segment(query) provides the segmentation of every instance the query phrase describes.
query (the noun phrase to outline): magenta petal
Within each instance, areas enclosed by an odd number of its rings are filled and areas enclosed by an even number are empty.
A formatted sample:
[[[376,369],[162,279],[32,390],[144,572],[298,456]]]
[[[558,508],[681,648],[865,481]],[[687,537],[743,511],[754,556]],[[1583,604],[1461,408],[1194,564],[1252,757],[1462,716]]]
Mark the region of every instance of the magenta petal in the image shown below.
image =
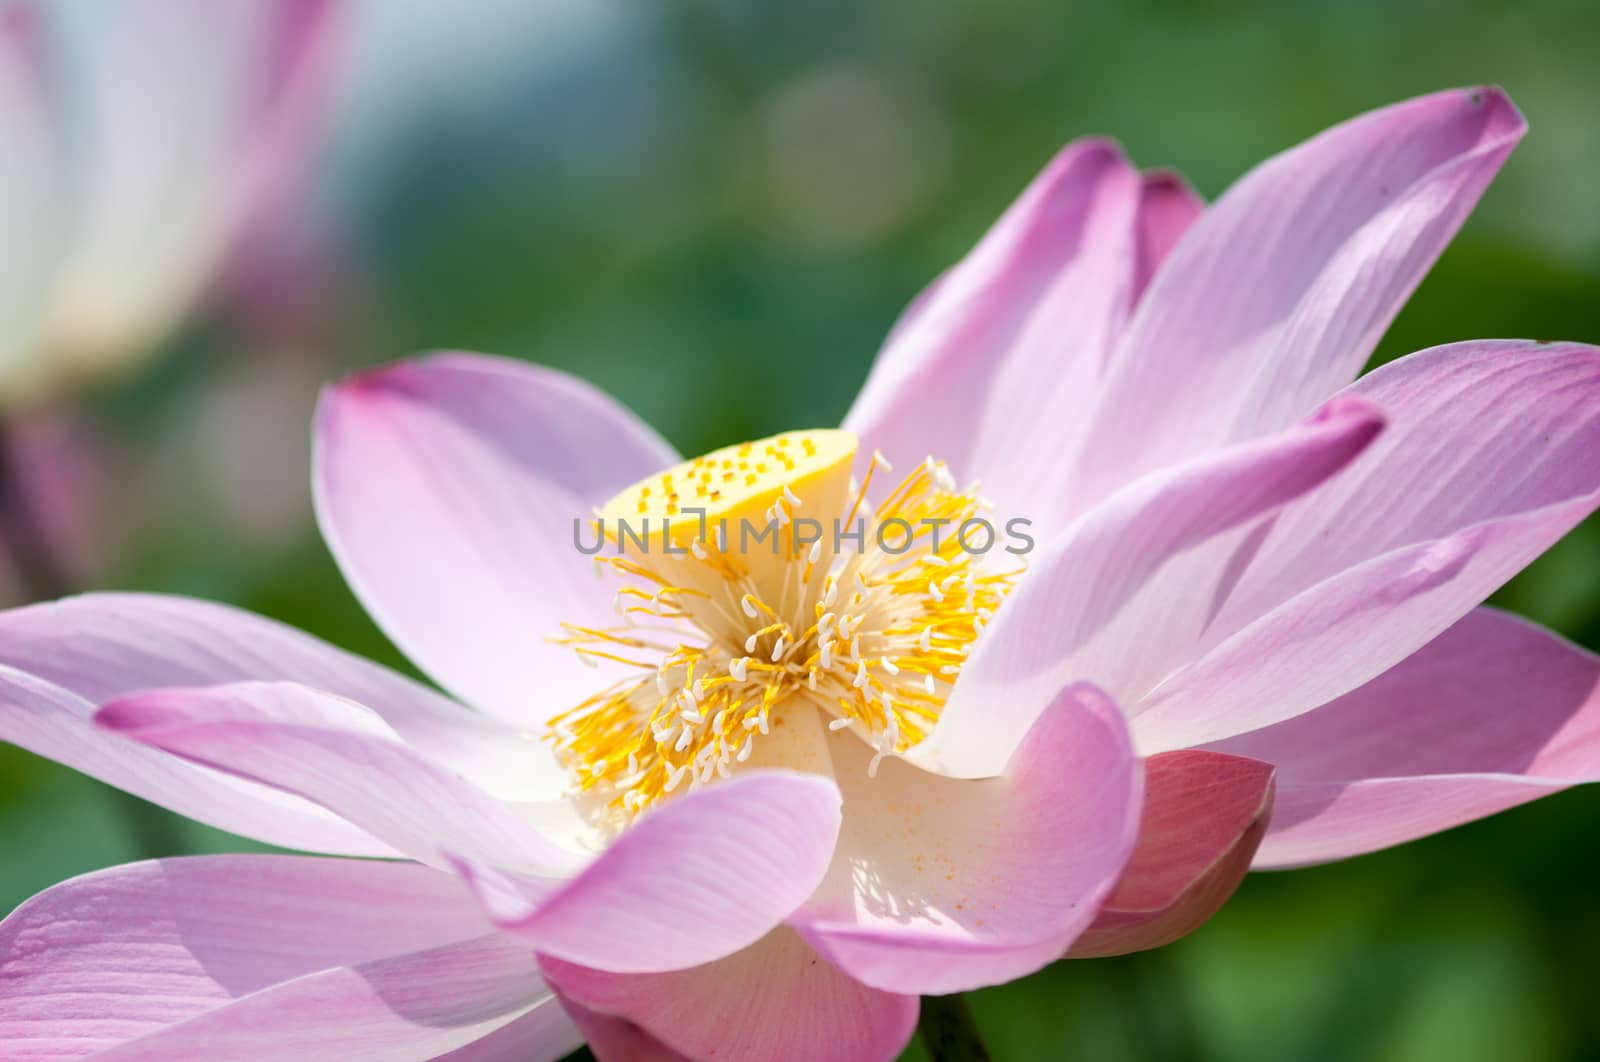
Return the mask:
[[[284,792],[210,770],[94,727],[94,706],[80,697],[31,675],[0,665],[0,738],[177,812],[222,829],[282,847],[344,855],[394,855],[394,849],[323,808]]]
[[[614,621],[609,591],[596,583],[593,558],[579,552],[574,528],[592,521],[592,509],[618,490],[677,460],[670,447],[617,403],[581,381],[557,372],[504,359],[457,354],[436,355],[363,373],[326,392],[317,416],[314,488],[320,526],[346,577],[369,611],[411,660],[474,706],[525,724],[542,724],[552,710],[580,700],[608,681],[566,648],[547,641],[563,621],[601,625]]]
[[[840,796],[832,781],[817,776],[783,771],[756,771],[674,798],[642,817],[572,880],[555,891],[462,857],[455,866],[477,891],[494,921],[549,956],[613,972],[650,973],[685,968],[722,958],[760,939],[810,896],[828,868],[840,826]]]
[[[407,855],[435,866],[448,866],[447,851],[554,879],[574,873],[584,860],[547,839],[510,808],[403,743],[375,713],[351,701],[290,683],[246,683],[202,689],[152,691],[113,701],[98,711],[95,724],[217,770],[277,788],[314,802]]]
[[[1204,202],[1180,174],[1170,171],[1157,171],[1144,175],[1138,217],[1138,255],[1134,289],[1137,297],[1142,297],[1160,266],[1165,262],[1180,239],[1200,217],[1205,208]]]
[[[1033,557],[1028,572],[989,627],[962,673],[932,735],[910,753],[913,760],[948,774],[973,777],[996,774],[1053,692],[1069,682],[1091,678],[1130,704],[1188,657],[1217,594],[1229,579],[1229,559],[1251,526],[1343,469],[1373,441],[1383,424],[1378,411],[1365,401],[1338,400],[1304,423],[1276,436],[1214,452],[1191,463],[1134,483],[1074,523]]]
[[[628,975],[606,973],[546,958],[540,965],[562,996],[593,1015],[612,1018],[610,1024],[590,1018],[605,1041],[591,1044],[604,1061],[690,1058],[770,1059],[788,1062],[886,1062],[898,1056],[914,1031],[920,1004],[916,996],[885,993],[858,983],[820,959],[795,932],[780,928],[747,948],[713,963],[671,973]],[[617,1052],[604,1050],[615,1037]]]
[[[1261,867],[1283,867],[1330,861],[1401,843],[1520,804],[1576,783],[1600,780],[1600,658],[1514,616],[1478,608],[1400,664],[1354,691],[1297,718],[1216,744],[1215,748],[1272,762],[1278,766],[1278,798],[1271,825],[1255,864]]]
[[[489,928],[475,904],[452,877],[416,865],[282,856],[225,856],[155,861],[111,868],[60,884],[28,900],[0,924],[0,1038],[7,1060],[75,1058],[191,1022],[246,997],[328,970],[342,970],[481,937]],[[518,990],[535,1002],[544,991],[525,955]],[[256,1027],[262,1032],[283,1031],[296,1017],[284,1008]],[[254,1058],[271,1056],[223,1051],[219,1040],[206,1057]],[[129,1057],[164,1057],[131,1045]],[[302,1009],[298,1019],[310,1021],[315,1015]]]
[[[1140,747],[1151,751],[1184,747],[1253,730],[1308,711],[1367,682],[1441,633],[1600,505],[1600,348],[1575,344],[1482,340],[1426,350],[1382,367],[1358,381],[1346,394],[1379,404],[1391,423],[1382,436],[1338,478],[1284,509],[1252,544],[1229,591],[1218,599],[1188,662],[1133,708]]]
[[[1474,89],[1429,95],[1357,117],[1259,165],[1211,206],[1161,269],[1114,354],[1114,368],[1076,461],[1072,499],[1084,507],[1137,476],[1214,446],[1280,429],[1354,377],[1403,303],[1427,271],[1525,130],[1523,119],[1498,89]]]
[[[1154,755],[1144,762],[1145,791],[1138,843],[1117,885],[1093,924],[1072,946],[1070,957],[1097,957],[1159,947],[1192,932],[1210,918],[1237,889],[1266,830],[1273,803],[1273,766],[1256,760],[1198,749]]]
[[[97,593],[0,612],[0,664],[31,673],[96,704],[152,688],[206,686],[258,680],[299,682],[373,707],[409,743],[503,797],[527,799],[559,792],[566,781],[544,749],[521,739],[516,731],[470,711],[410,679],[279,623],[224,605],[188,598],[151,594]]]
[[[1055,485],[1052,462],[1017,459],[1020,454],[1064,450],[1092,408],[1111,348],[1131,307],[1138,252],[1139,176],[1111,143],[1083,140],[1063,150],[973,249],[912,305],[890,335],[843,426],[861,435],[863,450],[881,449],[890,461],[908,465],[931,455],[947,461],[960,479],[981,479],[986,493],[1005,511],[1046,520]]]
[[[950,779],[919,770],[898,759],[884,760],[875,780],[867,777],[868,748],[861,742],[840,740],[834,750],[836,776],[845,793],[846,816],[834,865],[826,883],[791,921],[809,943],[844,972],[865,983],[890,992],[940,994],[1005,982],[1026,975],[1057,958],[1089,923],[1121,874],[1137,836],[1141,776],[1120,711],[1098,690],[1082,685],[1063,691],[1040,716],[1001,778],[974,781]]]

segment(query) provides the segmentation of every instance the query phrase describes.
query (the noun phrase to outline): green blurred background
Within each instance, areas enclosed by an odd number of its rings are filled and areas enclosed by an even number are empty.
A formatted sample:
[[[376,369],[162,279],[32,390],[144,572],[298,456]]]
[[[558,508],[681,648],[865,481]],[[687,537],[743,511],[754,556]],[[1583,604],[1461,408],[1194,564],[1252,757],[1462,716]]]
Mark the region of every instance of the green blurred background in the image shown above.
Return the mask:
[[[355,29],[358,63],[332,136],[314,211],[320,281],[263,331],[216,314],[193,324],[130,386],[92,396],[85,414],[103,467],[82,583],[212,596],[273,615],[397,666],[406,666],[361,613],[315,535],[306,485],[307,431],[317,381],[422,348],[451,347],[514,355],[575,371],[617,395],[689,453],[787,428],[836,423],[900,306],[965,249],[1063,142],[1083,134],[1113,134],[1141,165],[1179,167],[1209,199],[1256,161],[1354,113],[1428,90],[1482,81],[1503,84],[1531,120],[1532,132],[1382,345],[1379,358],[1474,336],[1600,340],[1600,9],[1592,3],[1047,3],[1028,0],[633,4],[542,0],[445,13],[369,3]],[[1600,791],[1572,791],[1421,843],[1322,869],[1253,876],[1212,924],[1164,951],[1120,960],[1060,964],[1026,981],[975,995],[973,1007],[997,1058],[1508,1060],[1599,1058]],[[49,763],[0,746],[0,911],[67,875],[146,856],[257,847],[166,815]],[[1600,523],[1589,521],[1498,596],[1499,602],[1600,649]]]

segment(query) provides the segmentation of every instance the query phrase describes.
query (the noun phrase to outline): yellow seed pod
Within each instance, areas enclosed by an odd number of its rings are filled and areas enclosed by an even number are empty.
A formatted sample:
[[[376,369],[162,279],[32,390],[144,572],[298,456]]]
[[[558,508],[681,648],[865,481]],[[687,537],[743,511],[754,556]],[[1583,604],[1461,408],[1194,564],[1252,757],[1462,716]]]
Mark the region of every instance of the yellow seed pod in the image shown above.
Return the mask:
[[[653,547],[669,539],[675,547],[697,540],[717,545],[717,527],[726,527],[728,554],[740,553],[741,527],[765,528],[772,521],[784,526],[801,514],[826,522],[838,515],[839,498],[844,495],[858,442],[854,433],[833,428],[784,433],[716,450],[653,475],[625,489],[600,508],[598,516],[607,539],[626,548],[643,540]]]

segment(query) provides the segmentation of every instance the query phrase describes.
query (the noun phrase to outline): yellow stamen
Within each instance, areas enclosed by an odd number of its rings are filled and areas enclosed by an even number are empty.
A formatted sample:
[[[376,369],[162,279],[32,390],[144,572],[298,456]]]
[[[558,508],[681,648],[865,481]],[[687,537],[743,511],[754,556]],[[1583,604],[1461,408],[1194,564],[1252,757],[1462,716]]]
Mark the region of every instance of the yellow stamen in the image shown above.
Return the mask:
[[[726,448],[676,467],[624,491],[598,511],[608,539],[626,555],[605,558],[616,573],[649,585],[619,591],[619,612],[668,620],[667,648],[659,643],[663,627],[603,629],[566,624],[560,640],[582,655],[630,664],[644,674],[609,688],[550,720],[549,739],[604,823],[619,829],[666,795],[724,777],[743,763],[784,712],[820,710],[832,718],[827,730],[843,740],[866,740],[879,756],[905,751],[929,734],[976,639],[1010,589],[1021,568],[1001,570],[961,546],[957,530],[987,507],[974,489],[958,490],[944,466],[931,459],[914,467],[865,521],[864,548],[839,550],[837,532],[851,532],[881,458],[875,454],[858,492],[848,486],[856,439],[844,431],[794,432]],[[741,520],[794,537],[800,516],[822,523],[822,543],[762,540],[754,549],[741,548]],[[684,510],[704,508],[704,523]]]

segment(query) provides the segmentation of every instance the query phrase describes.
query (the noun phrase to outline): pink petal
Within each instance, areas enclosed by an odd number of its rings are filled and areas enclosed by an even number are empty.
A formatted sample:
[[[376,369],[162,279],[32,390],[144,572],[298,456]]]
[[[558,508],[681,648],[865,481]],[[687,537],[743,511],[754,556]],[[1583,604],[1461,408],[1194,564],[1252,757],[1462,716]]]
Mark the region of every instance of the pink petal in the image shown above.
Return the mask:
[[[1053,463],[1018,459],[1021,454],[1053,452],[1065,446],[1093,406],[1112,345],[1131,307],[1138,254],[1139,177],[1111,143],[1081,140],[1060,153],[968,255],[909,309],[886,343],[843,426],[860,434],[864,451],[879,447],[892,462],[909,465],[931,454],[949,462],[962,480],[978,478],[1004,512],[1026,512],[1039,520],[1054,488]]]
[[[150,688],[204,686],[255,680],[298,682],[372,706],[409,743],[503,797],[527,799],[550,796],[565,787],[565,778],[542,746],[525,741],[512,729],[474,713],[407,678],[276,622],[219,604],[161,594],[90,594],[0,613],[0,664],[32,673],[95,704]]]
[[[204,768],[93,727],[94,706],[76,695],[26,673],[0,666],[0,738],[187,816],[228,831],[282,847],[347,855],[393,855],[391,847],[316,805],[276,790]]]
[[[562,995],[557,988],[557,994],[590,1050],[596,1058],[612,1062],[693,1062],[627,1019],[595,1012]]]
[[[567,375],[508,360],[458,354],[436,355],[358,375],[326,393],[317,416],[314,486],[320,524],[345,575],[370,612],[413,661],[468,702],[509,719],[535,724],[607,683],[605,673],[589,669],[570,650],[546,641],[563,623],[614,623],[610,607],[613,588],[597,581],[593,561],[576,548],[574,528],[583,523],[586,544],[593,507],[633,482],[677,460],[665,443],[612,399]]]
[[[232,232],[238,250],[280,238],[283,225],[293,225],[308,196],[312,165],[336,99],[337,84],[346,51],[342,21],[349,12],[338,0],[278,0],[271,4],[270,22],[259,30],[260,57],[251,101],[241,121],[238,172],[239,205]]]
[[[919,1006],[916,996],[891,994],[862,985],[821,960],[793,930],[777,929],[749,947],[716,962],[677,972],[640,975],[611,974],[547,958],[540,965],[562,996],[588,1011],[613,1018],[610,1028],[600,1025],[603,1036],[628,1036],[636,1055],[601,1052],[601,1058],[671,1059],[676,1058],[781,1059],[787,1062],[831,1062],[842,1059],[864,1062],[896,1059],[915,1029]],[[638,1027],[631,1034],[616,1018]]]
[[[520,1040],[535,1032],[539,1047],[520,1059],[557,1060],[580,1043],[559,1002],[540,980],[534,957],[515,941],[494,933],[470,941],[319,972],[263,990],[95,1056],[97,1062],[165,1062],[177,1058],[225,1058],[233,1062],[424,1062],[442,1057],[495,1058],[480,1042],[534,1016],[537,1029],[520,1028]]]
[[[1497,89],[1474,89],[1429,95],[1356,118],[1258,166],[1215,203],[1182,242],[1152,285],[1114,355],[1115,368],[1077,456],[1072,498],[1081,509],[1135,477],[1210,447],[1279,430],[1354,377],[1399,309],[1437,257],[1526,128],[1511,102]]]
[[[1144,175],[1138,217],[1138,255],[1134,291],[1139,298],[1146,292],[1158,268],[1165,262],[1180,239],[1193,225],[1205,210],[1205,203],[1181,175],[1172,171],[1155,171]]]
[[[1057,958],[1089,923],[1121,874],[1137,836],[1141,778],[1121,714],[1102,693],[1079,685],[1062,692],[1041,715],[1001,779],[949,780],[892,758],[884,761],[875,779],[866,776],[870,750],[858,740],[835,741],[835,772],[847,802],[844,825],[830,878],[791,922],[816,950],[850,976],[887,992],[933,994],[961,991],[1022,977]]]
[[[157,690],[113,701],[98,711],[95,724],[203,765],[292,793],[323,807],[408,856],[433,865],[448,866],[447,851],[550,878],[566,877],[582,865],[583,859],[548,840],[511,809],[401,742],[375,713],[351,701],[290,683],[248,683],[202,689]]]
[[[323,971],[418,952],[482,936],[489,928],[475,904],[452,877],[409,864],[271,856],[220,856],[155,861],[111,868],[60,884],[22,904],[0,926],[0,1036],[8,1060],[78,1058],[192,1019],[263,990]],[[535,971],[528,969],[530,995],[541,991]]]
[[[1435,348],[1384,366],[1351,386],[1350,394],[1379,404],[1392,426],[1345,474],[1288,508],[1252,544],[1236,583],[1214,611],[1189,667],[1175,674],[1134,708],[1141,749],[1179,748],[1251,730],[1300,714],[1353,689],[1399,662],[1438,635],[1600,505],[1600,347],[1484,340]]]
[[[436,1057],[435,1062],[550,1062],[567,1057],[580,1048],[589,1037],[577,1024],[557,996],[557,1005],[553,1007],[543,1001],[529,1012],[470,1044]]]
[[[1273,801],[1273,766],[1260,761],[1212,752],[1188,750],[1151,756],[1144,765],[1145,793],[1137,846],[1115,889],[1091,927],[1075,941],[1070,957],[1099,957],[1158,947],[1183,937],[1205,923],[1235,891],[1245,875],[1266,828]]]
[[[542,951],[605,968],[633,971],[669,969],[719,958],[761,936],[805,899],[827,868],[838,826],[838,793],[828,779],[780,772],[753,774],[675,799],[622,835],[592,862],[548,840],[521,816],[395,740],[376,715],[351,702],[291,684],[245,684],[200,690],[155,691],[112,702],[100,711],[96,722],[199,763],[298,794],[327,808],[416,859],[462,870],[499,923],[533,941]]]
[[[1227,578],[1227,560],[1250,525],[1335,475],[1369,445],[1383,424],[1377,412],[1363,401],[1338,401],[1305,423],[1274,437],[1221,450],[1179,468],[1135,483],[1073,524],[1030,561],[1030,569],[977,644],[932,735],[911,753],[912,759],[943,773],[971,777],[991,775],[1000,769],[1053,691],[1070,682],[1089,679],[1132,701],[1183,660],[1203,622],[1217,583]]]
[[[1305,715],[1217,744],[1217,748],[1275,763],[1280,774],[1277,805],[1256,866],[1281,867],[1330,861],[1401,843],[1508,808],[1575,784],[1600,779],[1600,658],[1514,616],[1478,608],[1400,664],[1355,690]]]
[[[496,923],[532,944],[544,955],[619,973],[651,973],[685,968],[723,958],[759,940],[810,896],[828,869],[840,826],[840,796],[832,781],[813,775],[782,771],[752,771],[669,800],[637,821],[576,877],[555,892],[463,857],[456,865],[478,892]]]

